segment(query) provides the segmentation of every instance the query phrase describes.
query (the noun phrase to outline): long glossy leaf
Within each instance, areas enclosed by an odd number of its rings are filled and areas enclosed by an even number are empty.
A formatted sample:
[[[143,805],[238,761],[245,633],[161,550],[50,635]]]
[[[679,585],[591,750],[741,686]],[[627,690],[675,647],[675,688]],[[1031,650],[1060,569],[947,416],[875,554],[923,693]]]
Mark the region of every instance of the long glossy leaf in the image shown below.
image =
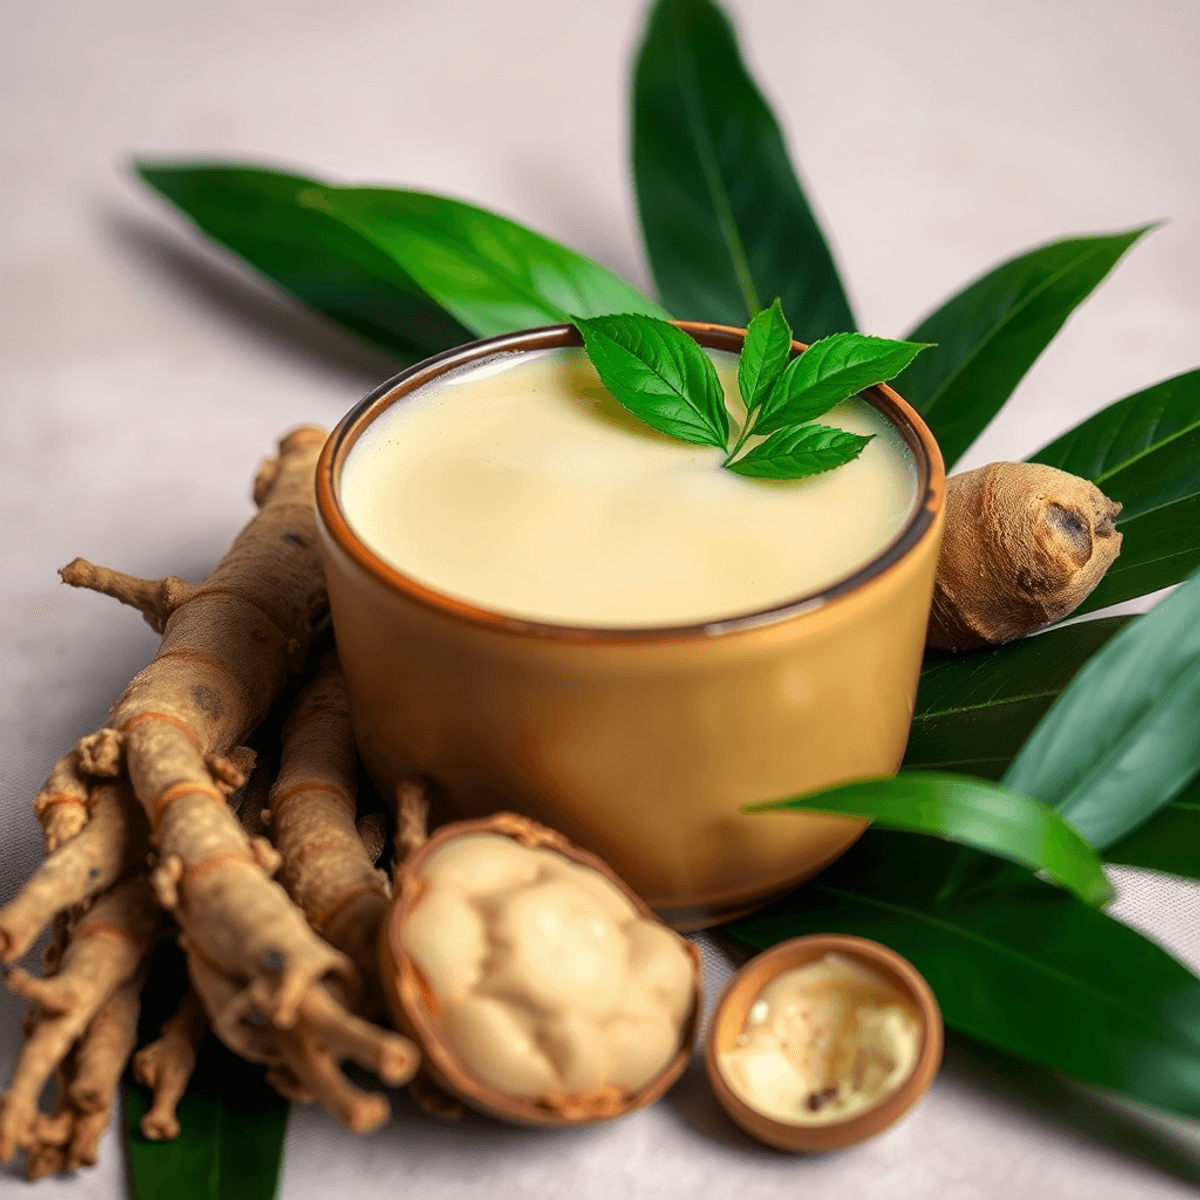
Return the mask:
[[[961,776],[929,773],[908,773],[890,778],[858,781],[817,793],[745,807],[748,813],[781,810],[829,813],[867,818],[880,828],[931,835],[974,848],[1046,874],[1048,880],[1074,893],[1086,903],[1101,907],[1114,896],[1099,858],[1078,833],[1052,810],[1030,798],[986,782]]]
[[[1200,880],[1200,778],[1147,822],[1108,849],[1104,856],[1107,862],[1138,867]]]
[[[1032,456],[1033,460],[1088,478],[1124,507],[1116,523],[1124,538],[1120,557],[1080,611],[1085,612],[1139,596],[1179,582],[1200,563],[1200,374],[1200,369],[1176,376],[1110,405]]]
[[[922,670],[904,765],[905,770],[945,770],[998,780],[1043,715],[1081,666],[1128,622],[1128,618],[1107,618],[1071,625],[987,651],[960,655],[930,653]]]
[[[265,1083],[265,1069],[239,1058],[209,1034],[201,1047],[195,1071],[177,1111],[181,1133],[170,1141],[150,1141],[140,1133],[139,1123],[147,1107],[147,1092],[127,1076],[123,1083],[126,1154],[133,1200],[272,1200],[277,1189],[289,1105]],[[179,948],[168,941],[154,951],[148,983],[143,990],[138,1042],[143,1044],[155,1038],[189,984]]]
[[[633,158],[636,192],[648,254],[663,300],[676,316],[722,322],[742,327],[777,295],[797,337],[810,342],[833,332],[854,330],[854,321],[834,262],[792,167],[778,124],[742,61],[733,30],[720,9],[708,0],[660,0],[650,15],[633,80]]]
[[[148,1141],[137,1126],[148,1105],[144,1090],[127,1080],[124,1101],[128,1160],[134,1200],[272,1200],[276,1193],[288,1113],[287,1103],[265,1084],[262,1068],[252,1068],[211,1039],[202,1049],[199,1069],[177,1111],[182,1133],[171,1141]]]
[[[816,879],[765,912],[725,928],[733,936],[758,949],[807,932],[844,932],[872,938],[891,946],[914,963],[932,985],[947,1025],[1010,1052],[1174,1112],[1200,1118],[1200,980],[1153,942],[1067,893],[1027,876],[1006,890],[961,895],[939,904],[938,891],[960,848],[931,838],[870,830],[846,855]]]
[[[666,318],[665,310],[628,283],[591,260],[515,222],[478,207],[441,196],[386,188],[329,188],[324,192],[333,213],[387,254],[429,295],[466,327],[483,337],[529,327],[615,313],[639,313]]]
[[[1200,575],[1196,574],[1152,611],[1130,623],[1079,671],[1020,751],[1003,778],[1005,785],[1055,807],[1093,846],[1103,850],[1136,828],[1173,799],[1200,771]]]
[[[1076,308],[1104,278],[1128,248],[1150,227],[1110,235],[1069,239],[1045,245],[1000,265],[946,302],[907,335],[908,340],[937,344],[917,359],[893,382],[896,390],[918,409],[937,437],[948,468],[956,462],[1005,403],[1023,376]]]
[[[471,339],[470,331],[441,309],[396,262],[361,234],[334,217],[320,202],[326,186],[313,179],[249,166],[155,162],[140,162],[134,167],[142,179],[183,211],[196,225],[299,300],[356,335],[403,358],[418,359]]]

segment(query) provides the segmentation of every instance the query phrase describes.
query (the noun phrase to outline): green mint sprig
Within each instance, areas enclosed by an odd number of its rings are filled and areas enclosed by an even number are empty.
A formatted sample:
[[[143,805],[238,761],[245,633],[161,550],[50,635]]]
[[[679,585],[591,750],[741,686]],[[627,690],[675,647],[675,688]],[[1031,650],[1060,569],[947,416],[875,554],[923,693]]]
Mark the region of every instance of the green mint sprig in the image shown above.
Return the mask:
[[[722,466],[745,476],[770,479],[799,479],[834,469],[856,458],[872,438],[815,423],[815,419],[863,389],[896,376],[927,346],[842,332],[822,339],[792,359],[792,333],[778,300],[751,320],[738,364],[738,386],[747,411],[741,428],[732,431],[721,386],[711,359],[691,337],[669,322],[637,313],[574,319],[589,357],[607,390],[629,411],[656,430],[689,443],[717,447],[727,452]],[[742,454],[748,438],[764,434],[766,439]]]

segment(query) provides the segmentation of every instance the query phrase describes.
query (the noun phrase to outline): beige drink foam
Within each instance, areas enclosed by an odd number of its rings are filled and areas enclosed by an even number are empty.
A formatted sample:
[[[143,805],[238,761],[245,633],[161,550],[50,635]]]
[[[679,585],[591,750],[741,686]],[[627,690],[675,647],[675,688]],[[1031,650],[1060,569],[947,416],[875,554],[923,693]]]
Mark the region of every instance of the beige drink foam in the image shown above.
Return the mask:
[[[699,623],[767,609],[819,590],[868,562],[896,537],[914,511],[918,475],[910,449],[875,407],[857,398],[837,406],[820,421],[852,432],[876,435],[855,462],[807,480],[753,481],[721,468],[722,451],[679,442],[646,427],[609,396],[581,348],[505,355],[449,375],[393,405],[365,431],[348,454],[339,489],[351,528],[379,556],[424,585],[482,608],[559,624],[604,627],[652,627]],[[710,350],[731,411],[740,415],[735,354]]]

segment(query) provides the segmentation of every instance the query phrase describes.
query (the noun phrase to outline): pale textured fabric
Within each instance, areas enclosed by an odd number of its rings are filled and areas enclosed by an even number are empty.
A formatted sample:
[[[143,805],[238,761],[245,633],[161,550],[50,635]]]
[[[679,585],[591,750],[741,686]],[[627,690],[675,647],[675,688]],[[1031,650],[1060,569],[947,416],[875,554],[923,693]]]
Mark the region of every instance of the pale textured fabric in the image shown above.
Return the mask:
[[[99,721],[122,684],[151,654],[156,640],[134,612],[58,586],[54,571],[77,554],[139,573],[202,576],[249,514],[252,468],[284,428],[309,420],[330,424],[394,366],[262,286],[171,217],[122,173],[129,154],[218,155],[280,161],[346,180],[384,180],[462,195],[511,214],[645,283],[626,171],[626,67],[640,25],[641,0],[586,5],[472,0],[214,0],[201,6],[145,0],[48,1],[0,6],[3,187],[0,191],[0,546],[0,899],[11,895],[41,852],[29,801],[56,754]],[[788,0],[730,0],[752,63],[777,109],[840,255],[864,330],[892,336],[990,264],[1046,239],[1168,217],[1070,324],[963,466],[1024,455],[1102,404],[1197,364],[1200,321],[1200,161],[1195,154],[1200,11],[1192,1],[1017,0],[1001,6],[921,0],[796,5]],[[1016,1196],[1118,1200],[1194,1195],[1200,1178],[1197,1127],[1100,1100],[956,1043],[925,1104],[875,1143],[828,1158],[792,1159],[752,1145],[725,1121],[696,1069],[656,1108],[611,1126],[565,1134],[514,1130],[477,1118],[443,1128],[398,1099],[395,1123],[358,1141],[320,1112],[295,1108],[288,1138],[283,1200],[637,1196],[653,1200],[870,1196],[872,1200],[980,1200]],[[1198,889],[1121,871],[1117,912],[1200,968]],[[118,1198],[125,1188],[119,1140],[109,1132],[96,1170],[36,1185],[41,1198]],[[0,991],[0,1071],[8,1078],[22,1007]],[[727,973],[729,948],[705,940],[711,991]],[[24,1194],[14,1174],[0,1168],[0,1194]]]

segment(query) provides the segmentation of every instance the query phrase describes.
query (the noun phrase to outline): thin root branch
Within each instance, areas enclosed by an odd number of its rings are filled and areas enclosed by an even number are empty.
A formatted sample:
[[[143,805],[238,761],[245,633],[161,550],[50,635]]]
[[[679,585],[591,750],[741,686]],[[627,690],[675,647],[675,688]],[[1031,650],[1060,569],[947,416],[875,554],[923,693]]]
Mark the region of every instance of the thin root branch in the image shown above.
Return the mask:
[[[198,1051],[207,1026],[201,1002],[193,991],[189,991],[184,997],[177,1011],[162,1027],[159,1037],[133,1056],[133,1073],[138,1082],[152,1089],[153,1097],[151,1106],[141,1119],[140,1126],[143,1135],[152,1140],[171,1140],[180,1133],[176,1110],[194,1070]]]

